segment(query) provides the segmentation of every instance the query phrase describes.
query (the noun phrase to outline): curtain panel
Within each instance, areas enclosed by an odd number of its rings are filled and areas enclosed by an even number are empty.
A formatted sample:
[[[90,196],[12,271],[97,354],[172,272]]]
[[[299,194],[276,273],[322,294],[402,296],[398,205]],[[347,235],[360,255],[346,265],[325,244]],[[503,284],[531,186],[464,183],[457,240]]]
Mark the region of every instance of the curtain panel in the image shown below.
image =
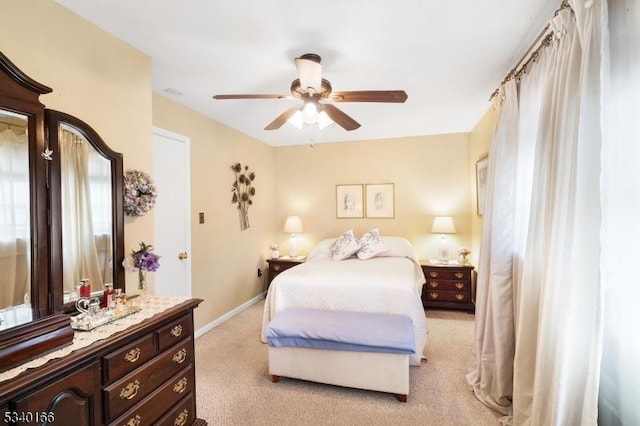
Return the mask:
[[[600,126],[600,23],[601,1],[572,1],[570,9],[563,9],[549,22],[555,37],[517,82],[507,83],[501,92],[501,105],[489,156],[487,210],[485,214],[479,264],[474,362],[467,378],[477,396],[488,405],[506,414],[503,424],[538,425],[596,424],[599,370],[602,344],[602,289],[600,277],[600,160],[602,133]]]

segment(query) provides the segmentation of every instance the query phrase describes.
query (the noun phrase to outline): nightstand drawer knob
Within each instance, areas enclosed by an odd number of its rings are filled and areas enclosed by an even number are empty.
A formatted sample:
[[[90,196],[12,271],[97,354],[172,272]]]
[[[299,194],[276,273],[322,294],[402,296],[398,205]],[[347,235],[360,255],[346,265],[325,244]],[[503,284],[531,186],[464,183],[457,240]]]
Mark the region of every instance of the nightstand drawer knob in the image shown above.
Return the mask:
[[[456,299],[461,301],[462,300],[466,297],[464,296],[466,295],[462,294],[459,293],[455,295]]]
[[[432,293],[429,293],[430,298],[435,299],[437,299],[439,295],[439,294],[435,292],[430,292]]]
[[[280,271],[281,267],[280,265],[274,265],[273,268],[276,271]]]
[[[439,272],[435,271],[429,271],[429,276],[434,278],[439,276]]]
[[[437,281],[430,281],[429,284],[429,286],[433,288],[437,288],[439,284]]]
[[[464,288],[465,284],[461,282],[456,282],[455,285],[456,288],[460,289]]]
[[[455,272],[455,277],[459,279],[463,278],[464,277],[464,273],[462,272]]]

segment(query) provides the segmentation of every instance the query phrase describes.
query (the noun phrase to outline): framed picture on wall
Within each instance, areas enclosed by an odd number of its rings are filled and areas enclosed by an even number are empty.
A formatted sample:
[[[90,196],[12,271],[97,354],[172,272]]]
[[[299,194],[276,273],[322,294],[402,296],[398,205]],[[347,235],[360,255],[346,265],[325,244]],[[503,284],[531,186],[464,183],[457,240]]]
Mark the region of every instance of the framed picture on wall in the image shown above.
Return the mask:
[[[485,203],[486,183],[487,175],[488,157],[485,156],[476,162],[476,185],[477,207],[477,214],[482,217],[484,213]]]
[[[394,183],[386,183],[384,184],[366,184],[366,218],[394,218]]]
[[[363,218],[363,184],[349,184],[347,185],[336,185],[336,218]]]

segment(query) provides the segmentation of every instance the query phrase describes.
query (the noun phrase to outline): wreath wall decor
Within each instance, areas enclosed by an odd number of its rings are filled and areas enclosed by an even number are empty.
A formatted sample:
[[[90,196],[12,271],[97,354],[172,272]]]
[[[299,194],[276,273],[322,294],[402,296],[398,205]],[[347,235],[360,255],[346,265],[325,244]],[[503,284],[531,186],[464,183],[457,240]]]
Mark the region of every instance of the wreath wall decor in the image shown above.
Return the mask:
[[[126,215],[133,216],[142,216],[149,212],[154,207],[157,196],[157,189],[152,179],[147,173],[137,170],[130,170],[125,172],[124,181],[124,210]]]
[[[240,226],[241,230],[247,230],[250,226],[248,212],[249,206],[253,204],[251,198],[255,195],[256,191],[253,185],[255,178],[255,173],[249,170],[249,166],[245,165],[244,168],[240,163],[236,163],[231,166],[231,168],[235,173],[235,180],[232,185],[232,203],[237,204],[237,208],[239,213]]]

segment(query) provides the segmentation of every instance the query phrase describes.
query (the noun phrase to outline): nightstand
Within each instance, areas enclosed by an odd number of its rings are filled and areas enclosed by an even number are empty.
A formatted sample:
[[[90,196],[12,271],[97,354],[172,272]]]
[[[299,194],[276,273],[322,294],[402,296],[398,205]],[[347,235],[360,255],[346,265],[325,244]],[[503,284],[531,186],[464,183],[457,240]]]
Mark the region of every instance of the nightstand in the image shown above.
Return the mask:
[[[425,309],[431,308],[454,309],[464,310],[470,313],[475,313],[475,306],[473,298],[472,285],[473,281],[472,274],[474,267],[470,265],[452,264],[436,264],[425,261],[421,261],[421,266],[425,276],[426,280],[422,290],[422,301]]]
[[[294,258],[286,256],[275,259],[268,259],[267,262],[269,266],[268,269],[268,275],[267,288],[268,288],[272,280],[281,272],[299,264],[304,262],[306,259],[306,257],[296,257]]]

